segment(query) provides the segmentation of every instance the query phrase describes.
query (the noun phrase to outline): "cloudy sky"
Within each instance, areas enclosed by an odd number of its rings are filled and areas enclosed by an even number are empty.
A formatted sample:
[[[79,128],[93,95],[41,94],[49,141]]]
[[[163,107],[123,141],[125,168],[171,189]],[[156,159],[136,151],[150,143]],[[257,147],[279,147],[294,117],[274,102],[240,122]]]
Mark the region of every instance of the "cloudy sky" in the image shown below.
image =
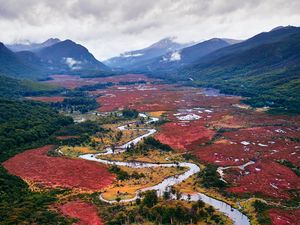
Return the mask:
[[[86,46],[98,59],[102,60],[119,54],[125,51],[142,48],[165,37],[176,36],[178,42],[200,41],[215,37],[241,39],[245,39],[263,31],[267,31],[279,25],[291,25],[300,26],[300,0],[157,0],[153,1],[149,0],[31,0],[0,0],[0,41],[8,44],[18,42],[41,42],[51,37],[56,37],[62,39],[71,39]]]

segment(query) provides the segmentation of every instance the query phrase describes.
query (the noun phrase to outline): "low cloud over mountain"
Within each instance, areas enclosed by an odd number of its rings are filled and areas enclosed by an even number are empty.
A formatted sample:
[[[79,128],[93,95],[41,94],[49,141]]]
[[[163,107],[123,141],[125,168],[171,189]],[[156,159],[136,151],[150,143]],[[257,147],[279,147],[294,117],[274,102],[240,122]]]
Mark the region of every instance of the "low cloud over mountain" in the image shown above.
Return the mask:
[[[158,40],[168,36],[178,36],[177,42],[184,43],[192,41],[198,42],[216,37],[225,37],[237,39],[246,39],[263,30],[267,31],[279,25],[300,25],[300,16],[299,12],[300,4],[298,0],[287,1],[283,0],[269,0],[261,1],[257,0],[245,1],[230,0],[226,1],[220,0],[178,0],[136,1],[132,0],[120,1],[116,0],[106,1],[102,0],[98,1],[88,0],[84,1],[72,0],[60,0],[56,1],[44,0],[10,1],[0,0],[0,27],[3,32],[0,35],[0,40],[6,44],[31,41],[40,43],[50,37],[57,37],[62,40],[69,38],[86,46],[97,59],[101,60],[116,56],[123,52],[143,48]]]

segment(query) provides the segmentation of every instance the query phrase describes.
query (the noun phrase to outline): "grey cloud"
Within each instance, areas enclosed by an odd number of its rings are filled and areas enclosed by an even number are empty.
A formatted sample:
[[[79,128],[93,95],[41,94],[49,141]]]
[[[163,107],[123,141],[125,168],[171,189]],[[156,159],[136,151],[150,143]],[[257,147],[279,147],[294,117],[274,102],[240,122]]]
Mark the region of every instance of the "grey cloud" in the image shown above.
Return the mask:
[[[204,40],[214,37],[247,38],[259,32],[269,30],[276,26],[291,24],[300,26],[300,16],[299,12],[300,0],[249,0],[245,1],[237,0],[158,0],[154,1],[144,0],[28,0],[0,0],[0,41],[7,43],[24,40],[41,41],[50,37],[67,38],[72,39],[88,47],[95,56],[101,59],[113,56],[125,51],[147,46],[151,43],[167,36],[177,36],[179,41],[183,42]]]

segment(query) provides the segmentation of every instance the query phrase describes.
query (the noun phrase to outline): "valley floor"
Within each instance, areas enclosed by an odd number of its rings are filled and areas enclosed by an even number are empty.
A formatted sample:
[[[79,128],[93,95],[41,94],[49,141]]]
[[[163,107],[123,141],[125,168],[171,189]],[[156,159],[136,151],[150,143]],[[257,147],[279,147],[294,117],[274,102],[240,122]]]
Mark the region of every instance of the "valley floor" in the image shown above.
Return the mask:
[[[203,89],[170,84],[141,75],[130,74],[121,76],[102,78],[81,78],[76,76],[56,75],[48,82],[72,89],[105,82],[113,82],[111,86],[101,89],[87,91],[89,96],[96,99],[100,106],[97,110],[86,113],[77,113],[63,112],[84,123],[89,120],[103,130],[88,134],[88,138],[81,142],[82,134],[73,134],[57,135],[58,143],[56,147],[48,145],[38,149],[28,150],[13,157],[2,164],[9,172],[18,176],[28,183],[31,189],[38,192],[56,189],[64,191],[57,195],[58,202],[49,208],[68,217],[76,218],[83,224],[115,224],[122,223],[153,224],[164,221],[166,225],[169,217],[163,217],[158,221],[154,219],[158,212],[177,210],[186,215],[193,214],[198,215],[193,224],[232,224],[231,220],[224,214],[212,209],[206,204],[201,207],[189,201],[180,201],[180,197],[172,200],[169,195],[172,191],[174,195],[201,193],[224,202],[248,216],[252,224],[297,224],[300,220],[300,116],[271,115],[263,109],[255,109],[243,104],[240,96],[210,95]],[[201,171],[173,187],[153,204],[146,202],[147,194],[141,197],[141,202],[109,204],[102,202],[99,198],[99,193],[106,200],[120,201],[134,197],[137,191],[157,184],[171,176],[178,176],[187,171],[187,168],[176,167],[138,168],[129,168],[125,166],[107,165],[80,159],[81,155],[90,154],[105,153],[109,148],[112,154],[99,154],[100,159],[126,162],[161,163],[191,162],[199,166]],[[157,131],[134,145],[130,145],[120,151],[119,147],[138,137],[146,134],[150,128]],[[47,102],[62,102],[68,96],[58,96],[38,97],[34,96],[31,100]],[[125,109],[136,110],[142,114],[129,118],[121,114]],[[147,123],[151,116],[160,120]],[[188,220],[182,224],[189,224]]]

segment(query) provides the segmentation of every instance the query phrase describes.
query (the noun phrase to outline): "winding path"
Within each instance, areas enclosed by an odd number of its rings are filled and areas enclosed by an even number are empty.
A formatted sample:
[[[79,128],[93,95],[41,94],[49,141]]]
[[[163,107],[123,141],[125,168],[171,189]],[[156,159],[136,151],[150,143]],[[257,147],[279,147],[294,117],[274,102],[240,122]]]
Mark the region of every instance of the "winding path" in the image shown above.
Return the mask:
[[[105,153],[89,154],[81,155],[80,158],[87,160],[95,161],[109,165],[128,166],[126,167],[136,168],[159,167],[172,167],[176,166],[187,167],[190,169],[182,174],[169,177],[165,179],[160,183],[154,186],[149,187],[141,189],[137,191],[135,197],[129,199],[121,200],[121,202],[129,202],[133,201],[138,198],[139,193],[149,190],[156,190],[158,195],[158,196],[162,196],[163,192],[167,190],[172,186],[178,184],[187,179],[191,176],[199,172],[200,168],[196,164],[187,162],[171,163],[166,163],[162,164],[156,163],[129,162],[117,161],[113,161],[96,158],[100,155],[114,154],[111,148],[107,148]],[[232,220],[235,225],[250,225],[249,218],[241,212],[228,204],[219,200],[213,198],[201,193],[198,193],[190,195],[186,194],[182,194],[181,200],[196,201],[201,200],[206,203],[212,206],[217,210],[225,214]],[[125,152],[127,147],[133,143],[134,144],[138,143],[142,139],[155,133],[157,131],[154,129],[143,129],[149,132],[136,138],[117,148],[116,152]],[[106,200],[100,194],[99,198],[103,201],[112,204],[118,201],[112,200]],[[158,121],[158,118],[151,117],[146,123]],[[128,129],[127,125],[118,127],[119,130],[124,130]],[[138,115],[142,117],[148,117],[144,114]],[[172,198],[176,198],[173,195]]]

